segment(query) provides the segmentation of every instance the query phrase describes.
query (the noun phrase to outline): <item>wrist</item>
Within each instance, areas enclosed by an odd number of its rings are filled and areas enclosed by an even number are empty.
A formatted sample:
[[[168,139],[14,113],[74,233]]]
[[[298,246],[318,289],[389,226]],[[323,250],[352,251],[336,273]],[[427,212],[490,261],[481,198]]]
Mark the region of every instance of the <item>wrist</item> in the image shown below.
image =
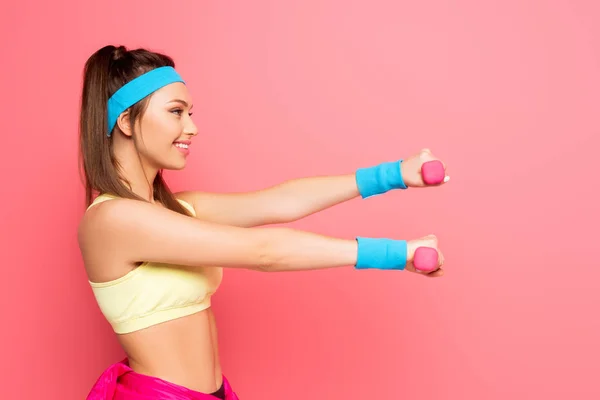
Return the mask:
[[[366,198],[382,194],[395,189],[408,189],[402,177],[401,165],[402,160],[398,161],[381,163],[375,166],[363,168],[359,168],[356,172],[355,178],[359,193],[362,198]]]
[[[373,238],[357,237],[356,240],[358,244],[357,249],[357,261],[355,265],[355,269],[371,269],[394,270],[401,270],[405,269],[408,258],[408,245],[406,240],[397,240],[382,238]]]

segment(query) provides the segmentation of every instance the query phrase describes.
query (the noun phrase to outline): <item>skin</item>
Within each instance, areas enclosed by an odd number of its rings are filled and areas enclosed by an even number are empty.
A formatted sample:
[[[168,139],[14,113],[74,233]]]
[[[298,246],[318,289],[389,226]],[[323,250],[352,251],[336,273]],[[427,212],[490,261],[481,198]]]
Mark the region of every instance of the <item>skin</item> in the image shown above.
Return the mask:
[[[304,178],[287,181],[272,187],[251,192],[222,194],[191,191],[176,193],[177,197],[189,202],[196,210],[196,219],[170,211],[154,200],[150,184],[161,169],[179,170],[185,168],[187,156],[173,146],[176,140],[193,140],[199,132],[191,117],[192,99],[184,83],[174,83],[164,87],[151,95],[146,113],[132,132],[127,123],[127,112],[123,113],[117,122],[121,132],[116,130],[113,137],[115,153],[133,192],[146,199],[148,203],[124,199],[116,199],[98,204],[88,210],[82,218],[78,231],[79,244],[89,279],[94,282],[104,282],[116,279],[128,273],[143,261],[159,262],[192,269],[202,266],[218,266],[226,268],[242,268],[266,272],[310,270],[352,266],[356,264],[357,240],[340,239],[284,227],[263,227],[267,225],[291,222],[359,196],[354,174]],[[209,393],[218,389],[223,381],[219,357],[215,316],[210,308],[201,312],[116,337],[129,358],[132,369],[140,373],[157,377],[200,392]],[[408,241],[408,263],[405,270],[427,277],[442,277],[444,259],[434,234]],[[420,167],[424,162],[436,159],[427,148],[408,158],[401,164],[404,179],[409,187],[426,187],[420,176]],[[420,245],[438,249],[440,269],[429,273],[417,272],[412,264],[413,253]]]

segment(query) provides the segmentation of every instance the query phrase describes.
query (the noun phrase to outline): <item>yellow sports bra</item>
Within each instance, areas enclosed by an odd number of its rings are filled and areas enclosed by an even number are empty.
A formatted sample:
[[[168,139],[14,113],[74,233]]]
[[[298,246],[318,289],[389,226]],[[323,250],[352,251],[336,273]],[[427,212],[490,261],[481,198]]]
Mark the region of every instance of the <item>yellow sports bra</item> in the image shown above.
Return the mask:
[[[124,334],[143,329],[147,327],[195,313],[207,309],[211,303],[211,297],[220,285],[222,278],[222,267],[197,267],[192,271],[159,263],[145,262],[122,277],[106,282],[89,282],[100,309],[117,334]],[[97,197],[87,209],[101,202],[116,198],[111,195],[104,194]],[[178,201],[195,216],[194,208],[183,200]]]

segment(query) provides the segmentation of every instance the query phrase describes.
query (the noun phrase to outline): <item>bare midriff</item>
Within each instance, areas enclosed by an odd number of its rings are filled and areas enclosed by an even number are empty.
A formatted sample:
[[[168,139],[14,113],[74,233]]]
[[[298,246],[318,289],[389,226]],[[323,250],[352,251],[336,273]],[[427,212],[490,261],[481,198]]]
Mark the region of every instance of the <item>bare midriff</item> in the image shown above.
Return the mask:
[[[184,317],[162,323],[134,332],[122,335],[117,335],[119,341],[128,357],[130,366],[135,372],[154,377],[203,393],[213,393],[221,386],[223,378],[219,359],[216,323],[212,308],[203,311]]]

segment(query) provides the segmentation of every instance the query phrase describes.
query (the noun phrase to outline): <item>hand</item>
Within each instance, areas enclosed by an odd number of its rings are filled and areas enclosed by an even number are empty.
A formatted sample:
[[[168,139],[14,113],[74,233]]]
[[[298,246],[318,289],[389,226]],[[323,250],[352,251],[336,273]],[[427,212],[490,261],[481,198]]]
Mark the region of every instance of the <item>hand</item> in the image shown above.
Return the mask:
[[[414,240],[407,241],[408,252],[405,270],[430,277],[442,277],[445,271],[441,268],[444,263],[444,257],[438,246],[438,238],[434,235],[428,235],[421,238]],[[438,251],[438,269],[429,272],[417,270],[413,264],[414,255],[417,248],[421,247],[430,247]]]
[[[446,175],[443,182],[437,185],[427,185],[423,180],[421,173],[421,168],[423,164],[430,161],[440,160],[434,156],[429,149],[422,149],[419,153],[408,158],[402,161],[400,165],[402,178],[407,187],[417,187],[440,186],[448,182],[450,178]],[[446,170],[446,165],[442,162],[444,166],[444,170]]]

